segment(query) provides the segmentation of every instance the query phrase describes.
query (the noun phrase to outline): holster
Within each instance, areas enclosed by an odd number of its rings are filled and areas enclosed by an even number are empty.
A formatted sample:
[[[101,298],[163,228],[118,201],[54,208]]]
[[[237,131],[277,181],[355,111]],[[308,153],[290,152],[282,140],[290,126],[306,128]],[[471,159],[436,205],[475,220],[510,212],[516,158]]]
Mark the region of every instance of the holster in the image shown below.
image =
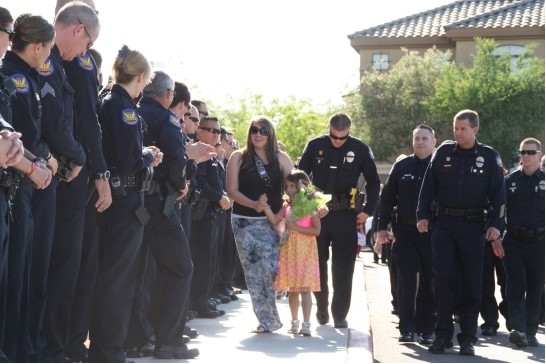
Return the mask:
[[[59,154],[55,154],[51,153],[55,158],[57,161],[58,166],[56,176],[57,176],[65,181],[69,179],[72,173],[72,171],[71,160],[67,157]]]
[[[136,175],[136,183],[137,191],[141,192],[145,192],[149,190],[150,188],[154,173],[154,168],[151,166],[149,166],[144,169],[140,170]]]

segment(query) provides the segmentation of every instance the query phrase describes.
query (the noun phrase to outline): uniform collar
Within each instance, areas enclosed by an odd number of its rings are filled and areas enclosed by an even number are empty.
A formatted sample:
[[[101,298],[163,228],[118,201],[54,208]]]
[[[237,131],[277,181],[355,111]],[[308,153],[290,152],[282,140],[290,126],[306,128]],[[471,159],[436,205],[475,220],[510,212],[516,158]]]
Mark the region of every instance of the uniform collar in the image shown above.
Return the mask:
[[[543,175],[544,172],[539,167],[533,174],[529,175],[526,174],[523,170],[524,169],[519,169],[520,174],[519,177],[520,179],[525,178],[535,178],[541,180],[544,178]]]

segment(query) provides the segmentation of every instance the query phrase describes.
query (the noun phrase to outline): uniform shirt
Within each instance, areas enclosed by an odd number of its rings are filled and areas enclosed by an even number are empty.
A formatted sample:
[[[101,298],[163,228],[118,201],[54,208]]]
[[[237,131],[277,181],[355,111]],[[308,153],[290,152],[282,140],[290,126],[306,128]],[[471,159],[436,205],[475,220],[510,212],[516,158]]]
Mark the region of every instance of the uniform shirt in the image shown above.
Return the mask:
[[[41,139],[42,109],[38,87],[38,74],[35,69],[29,66],[26,62],[13,52],[7,51],[3,59],[0,71],[13,80],[17,88],[15,96],[10,99],[10,105],[4,104],[0,111],[5,120],[12,125],[15,130],[22,133],[21,139],[26,149],[38,157],[46,158],[49,153],[48,145]]]
[[[42,135],[49,145],[50,149],[54,152],[66,157],[78,165],[83,166],[86,160],[85,154],[83,148],[75,139],[74,126],[74,90],[69,82],[62,64],[62,59],[57,46],[54,46],[48,59],[38,68],[40,93],[42,101],[43,110],[42,125]]]
[[[379,204],[378,230],[387,230],[388,225],[391,221],[391,214],[395,206],[396,207],[399,218],[406,221],[415,220],[415,214],[417,207],[419,193],[425,172],[431,159],[431,155],[424,159],[419,159],[416,155],[411,155],[395,163],[392,167],[385,185],[382,191]]]
[[[180,190],[185,189],[186,183],[183,174],[187,159],[185,153],[185,147],[180,129],[179,118],[163,106],[153,98],[145,97],[140,100],[137,107],[138,112],[145,119],[147,126],[147,130],[144,136],[144,145],[153,145],[158,147],[164,154],[162,163],[155,168],[154,173],[154,180],[161,182],[167,179],[175,189]]]
[[[101,105],[99,113],[99,120],[103,134],[103,148],[104,156],[109,167],[117,167],[119,175],[131,175],[151,165],[153,161],[153,156],[151,152],[143,149],[142,121],[137,111],[135,103],[127,91],[122,87],[116,84],[112,88],[111,92],[106,96]]]
[[[215,158],[208,161],[200,163],[197,168],[197,173],[196,177],[197,185],[201,192],[201,196],[211,201],[215,202],[220,200],[224,194],[220,175],[219,166],[220,162]]]
[[[349,193],[350,189],[357,187],[359,177],[361,172],[366,181],[366,204],[363,211],[368,215],[372,215],[376,206],[378,200],[380,187],[380,182],[374,158],[370,148],[364,143],[350,136],[340,148],[335,148],[332,144],[328,135],[324,135],[310,141],[305,147],[299,163],[298,168],[306,172],[311,177],[313,184],[326,193],[330,194]],[[332,188],[328,186],[330,171],[330,166],[337,166],[337,175],[335,179],[335,186]]]
[[[530,176],[519,170],[515,171],[506,177],[507,210],[506,215],[507,224],[521,227],[538,228],[545,226],[545,217],[544,213],[545,205],[545,173],[538,168],[537,171]]]
[[[75,128],[77,132],[76,138],[82,146],[85,152],[88,166],[94,174],[102,173],[108,169],[102,151],[102,134],[98,120],[98,109],[99,105],[98,100],[97,71],[95,63],[89,52],[84,55],[76,57],[70,62],[66,61],[63,63],[68,79],[74,90],[74,103],[75,101],[74,116]]]
[[[456,209],[462,209],[483,208],[492,211],[489,215],[491,226],[501,230],[504,221],[506,198],[502,162],[497,152],[492,148],[476,141],[474,147],[466,150],[460,148],[455,141],[446,141],[435,152],[427,169],[420,193],[417,211],[417,220],[429,219],[430,204],[433,200],[438,202],[440,206]]]

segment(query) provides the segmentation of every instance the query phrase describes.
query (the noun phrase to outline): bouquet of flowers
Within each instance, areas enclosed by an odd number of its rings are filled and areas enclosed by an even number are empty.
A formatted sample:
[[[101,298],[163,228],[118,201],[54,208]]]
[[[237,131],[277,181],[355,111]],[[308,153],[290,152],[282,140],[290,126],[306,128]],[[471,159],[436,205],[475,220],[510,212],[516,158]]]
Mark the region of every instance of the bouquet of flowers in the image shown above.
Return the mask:
[[[295,221],[315,212],[318,207],[325,204],[331,200],[331,195],[322,194],[313,184],[306,185],[300,180],[298,183],[298,189],[291,204],[291,211],[290,220]]]
[[[287,219],[294,222],[302,218],[315,213],[317,208],[331,200],[331,195],[322,194],[313,184],[306,185],[300,180],[298,183],[298,191],[295,195],[290,207],[289,207]],[[280,238],[279,246],[285,245],[289,235],[289,229],[286,228],[287,221],[283,220],[278,226],[278,230]]]

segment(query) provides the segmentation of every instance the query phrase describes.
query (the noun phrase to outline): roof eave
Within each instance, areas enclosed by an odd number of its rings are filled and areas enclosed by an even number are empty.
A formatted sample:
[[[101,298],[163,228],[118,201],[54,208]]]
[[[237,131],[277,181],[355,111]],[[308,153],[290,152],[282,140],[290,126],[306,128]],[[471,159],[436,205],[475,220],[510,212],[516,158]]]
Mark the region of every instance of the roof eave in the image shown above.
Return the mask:
[[[350,39],[350,44],[354,50],[358,52],[362,49],[373,48],[380,48],[407,47],[429,47],[433,44],[438,45],[449,45],[451,42],[446,36],[431,36],[429,37],[376,37],[356,38]]]
[[[447,37],[454,40],[459,39],[479,37],[504,38],[544,38],[545,32],[544,26],[534,26],[532,27],[517,27],[491,28],[493,27],[485,28],[446,28],[446,35]]]

